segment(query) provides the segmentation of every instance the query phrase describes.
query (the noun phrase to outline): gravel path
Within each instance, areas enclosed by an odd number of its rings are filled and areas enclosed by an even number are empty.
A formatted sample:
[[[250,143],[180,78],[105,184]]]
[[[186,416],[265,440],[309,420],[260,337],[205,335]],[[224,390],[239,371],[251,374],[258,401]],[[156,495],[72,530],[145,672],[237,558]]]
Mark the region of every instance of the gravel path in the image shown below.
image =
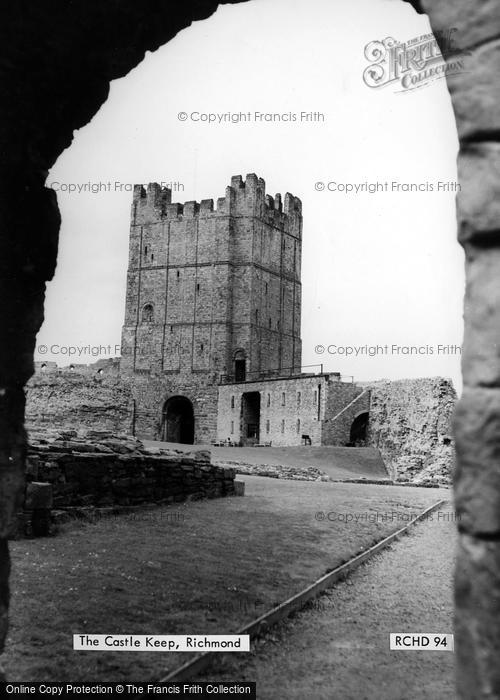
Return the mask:
[[[226,655],[205,677],[211,680],[256,680],[258,699],[329,700],[415,700],[433,698],[443,700],[454,698],[453,653],[446,651],[389,651],[389,632],[452,633],[452,582],[455,529],[451,505],[447,505],[430,520],[419,524],[407,535],[352,574],[346,581],[338,584],[308,608],[271,631],[267,638],[257,643],[250,657]]]

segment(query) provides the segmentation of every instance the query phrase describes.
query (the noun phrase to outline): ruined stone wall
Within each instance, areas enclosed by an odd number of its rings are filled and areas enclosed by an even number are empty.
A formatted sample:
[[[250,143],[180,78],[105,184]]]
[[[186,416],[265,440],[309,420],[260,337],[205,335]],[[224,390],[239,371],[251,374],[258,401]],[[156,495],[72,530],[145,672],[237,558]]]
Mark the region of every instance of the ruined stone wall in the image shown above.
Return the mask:
[[[154,440],[163,440],[163,409],[166,401],[173,396],[182,395],[189,399],[193,406],[195,429],[194,444],[208,444],[215,438],[217,418],[217,377],[209,374],[182,372],[174,375],[120,374],[120,358],[113,358],[88,365],[78,364],[61,367],[52,362],[37,362],[35,373],[26,386],[26,425],[31,430],[45,426],[57,429],[97,429],[133,434],[140,438]]]
[[[390,476],[395,479],[419,482],[450,482],[452,475],[454,459],[454,450],[451,437],[451,420],[457,397],[451,381],[443,378],[425,378],[375,382],[368,385],[371,391],[370,413],[367,437],[367,444],[380,449]]]
[[[88,366],[60,369],[52,365],[42,369],[39,362],[37,370],[26,386],[26,425],[28,430],[45,426],[57,429],[84,429],[89,428],[131,433],[133,412],[132,393],[129,385],[121,380],[112,367],[110,372],[106,369],[99,375],[102,363]]]
[[[103,431],[96,432],[91,437],[79,438],[74,430],[65,433],[30,441],[27,463],[27,481],[51,483],[53,492],[53,508],[58,509],[74,509],[91,506],[100,507],[119,505],[126,506],[144,503],[171,503],[192,498],[208,498],[233,495],[235,473],[232,468],[218,467],[211,464],[209,452],[203,451],[183,453],[172,450],[147,449],[141,442],[129,437],[118,437]]]

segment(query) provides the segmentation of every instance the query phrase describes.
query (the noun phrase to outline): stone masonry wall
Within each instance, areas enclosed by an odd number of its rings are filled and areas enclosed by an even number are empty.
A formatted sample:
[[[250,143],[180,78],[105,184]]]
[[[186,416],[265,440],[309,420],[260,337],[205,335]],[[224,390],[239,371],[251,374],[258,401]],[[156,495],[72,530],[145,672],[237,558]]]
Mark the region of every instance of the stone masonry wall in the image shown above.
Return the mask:
[[[125,316],[122,345],[122,371],[174,374],[180,371],[193,373],[193,382],[199,372],[232,374],[234,352],[242,350],[246,359],[247,372],[301,365],[300,320],[300,267],[302,220],[300,200],[287,192],[284,198],[265,195],[265,181],[250,172],[244,181],[241,176],[233,176],[224,196],[218,199],[215,208],[212,198],[199,202],[171,203],[171,190],[151,182],[146,189],[140,185],[135,186],[132,206]]]
[[[98,375],[99,364],[83,368],[78,367],[73,370],[66,368],[62,370],[49,368],[37,371],[26,386],[26,424],[29,429],[44,426],[59,429],[93,428],[107,430],[114,432],[130,432],[132,419],[132,394],[129,385],[121,380],[115,373]]]
[[[323,391],[327,381],[323,375],[314,377],[301,377],[224,385],[219,387],[217,439],[222,440],[230,439],[238,444],[244,437],[244,428],[242,418],[242,398],[245,393],[256,392],[260,393],[260,443],[270,443],[274,446],[301,445],[301,434],[307,434],[311,437],[313,445],[321,445],[321,423],[324,413],[324,405],[320,406],[318,415],[318,386],[322,385]]]
[[[350,442],[351,426],[356,417],[363,413],[368,413],[370,408],[370,392],[357,384],[329,381],[327,385],[325,416],[323,424],[323,434],[322,445],[347,446]]]
[[[338,414],[357,396],[364,390],[354,384],[337,381],[331,374],[299,377],[224,385],[219,387],[217,440],[230,440],[239,443],[244,436],[244,427],[242,423],[242,398],[244,393],[255,392],[260,393],[260,443],[271,442],[272,446],[285,446],[302,445],[301,434],[309,434],[313,445],[346,445],[349,440],[350,427],[355,414],[361,410],[368,410],[368,394],[361,406],[353,405],[339,420],[330,423],[329,420]]]
[[[67,431],[56,435],[44,433],[30,440],[27,464],[27,481],[51,483],[53,490],[53,508],[58,509],[77,509],[82,507],[131,506],[147,503],[171,503],[192,498],[209,498],[234,494],[235,471],[231,468],[211,465],[209,452],[203,451],[184,453],[173,450],[148,449],[139,441],[131,437],[113,435],[104,431],[93,432],[82,438],[74,431]]]
[[[183,372],[178,374],[162,376],[137,374],[121,378],[130,388],[135,404],[134,434],[143,439],[158,440],[163,440],[163,408],[167,399],[173,396],[182,395],[191,401],[193,407],[195,431],[194,438],[194,444],[209,444],[214,438],[216,433],[217,413],[217,376],[205,373],[196,374],[189,372]]]
[[[367,444],[380,449],[390,475],[397,480],[407,480],[418,483],[431,482],[449,483],[452,475],[454,459],[454,450],[451,437],[451,420],[457,397],[451,381],[443,378],[424,378],[418,379],[373,382],[368,385],[371,390],[371,400]]]

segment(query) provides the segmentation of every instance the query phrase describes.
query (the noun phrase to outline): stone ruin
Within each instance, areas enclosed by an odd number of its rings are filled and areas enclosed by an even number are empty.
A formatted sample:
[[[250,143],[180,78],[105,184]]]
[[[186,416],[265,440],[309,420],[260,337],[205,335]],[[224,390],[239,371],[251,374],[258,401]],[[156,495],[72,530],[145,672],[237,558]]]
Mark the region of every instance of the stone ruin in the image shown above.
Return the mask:
[[[209,17],[221,3],[211,0],[181,4],[122,1],[109,6],[95,0],[72,2],[71,13],[54,6],[49,13],[44,3],[10,4],[3,25],[5,32],[5,59],[1,65],[4,89],[12,95],[4,111],[1,135],[3,198],[0,268],[0,326],[3,331],[0,346],[0,653],[3,649],[8,623],[10,557],[6,540],[23,491],[26,448],[23,387],[32,374],[35,338],[42,322],[45,287],[54,274],[60,218],[55,193],[44,186],[46,174],[62,151],[70,145],[75,130],[87,124],[108,97],[110,81],[124,76],[143,59],[146,51],[154,51],[193,21]],[[457,454],[455,500],[461,519],[455,585],[458,694],[460,698],[500,698],[500,607],[500,483],[498,439],[500,420],[500,370],[498,338],[500,247],[498,141],[498,42],[500,5],[492,0],[408,0],[418,13],[427,12],[433,32],[446,27],[459,27],[461,49],[470,51],[469,70],[447,78],[456,118],[460,143],[459,176],[462,189],[457,196],[459,239],[466,251],[467,283],[463,363],[464,391],[453,417]],[[86,36],[84,51],[77,49]]]
[[[73,517],[90,520],[112,514],[126,512],[146,504],[167,505],[188,500],[221,497],[243,493],[243,484],[235,481],[235,469],[212,465],[210,451],[185,452],[146,446],[139,440],[124,434],[113,434],[102,430],[74,431],[46,431],[31,434],[27,458],[25,500],[17,524],[17,535],[47,535],[54,526]]]

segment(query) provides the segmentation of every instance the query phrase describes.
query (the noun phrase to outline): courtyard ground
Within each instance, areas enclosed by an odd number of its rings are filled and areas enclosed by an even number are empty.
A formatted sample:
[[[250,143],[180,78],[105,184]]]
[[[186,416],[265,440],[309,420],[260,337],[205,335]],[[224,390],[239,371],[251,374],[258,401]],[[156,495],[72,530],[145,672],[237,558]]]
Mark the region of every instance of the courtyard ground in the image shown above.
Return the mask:
[[[189,451],[204,449],[211,451],[213,462],[235,463],[239,462],[252,465],[258,465],[262,464],[305,468],[312,466],[322,470],[333,479],[345,480],[357,478],[378,479],[389,479],[380,451],[374,448],[337,447],[330,446],[264,447],[222,447],[194,445],[183,445],[176,443],[150,441],[144,440],[145,445]]]
[[[343,700],[425,700],[429,699],[450,700],[456,698],[454,686],[454,654],[449,651],[389,651],[390,632],[411,633],[453,633],[452,579],[454,559],[455,522],[451,507],[442,509],[442,515],[418,524],[409,534],[375,557],[308,607],[272,630],[267,637],[258,641],[250,654],[229,654],[217,657],[217,664],[206,673],[211,681],[227,680],[256,681],[258,698],[264,700],[286,699]]]
[[[157,679],[189,659],[189,654],[125,652],[73,652],[71,635],[88,632],[112,634],[177,634],[231,633],[309,584],[322,575],[406,523],[412,516],[450,493],[445,490],[341,483],[281,481],[256,477],[245,477],[247,496],[183,503],[168,507],[158,507],[89,524],[72,525],[53,538],[14,541],[11,546],[13,564],[11,624],[4,664],[10,681],[140,681]],[[399,586],[412,585],[403,579]]]

